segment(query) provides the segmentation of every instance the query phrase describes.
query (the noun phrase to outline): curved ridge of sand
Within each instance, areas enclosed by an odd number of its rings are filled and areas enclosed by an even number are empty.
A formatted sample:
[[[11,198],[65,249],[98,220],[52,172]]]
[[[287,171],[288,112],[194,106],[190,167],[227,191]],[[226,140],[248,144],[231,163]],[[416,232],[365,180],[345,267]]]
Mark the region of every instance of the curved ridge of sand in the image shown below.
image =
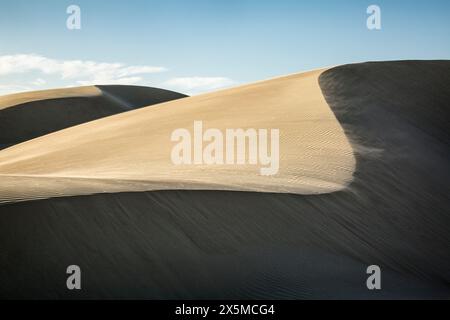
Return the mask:
[[[90,86],[26,92],[8,95],[0,97],[0,149],[69,127],[122,112],[138,108],[185,97],[185,95],[171,91],[156,88],[136,86],[108,85],[104,86]]]
[[[0,96],[0,110],[26,103],[41,101],[45,100],[62,98],[79,97],[88,97],[99,96],[101,95],[101,91],[98,87],[94,86],[84,86],[80,87],[72,87],[61,89],[51,89],[35,91],[30,91],[11,94]]]
[[[343,189],[351,181],[355,163],[352,149],[339,123],[322,95],[317,79],[324,70],[318,70],[292,75],[193,97],[167,102],[148,108],[144,108],[101,119],[53,133],[13,147],[0,152],[0,201],[36,199],[55,196],[87,194],[105,192],[182,189],[234,190],[310,194],[327,193]],[[175,143],[169,140],[174,129],[185,128],[193,132],[192,123],[197,120],[203,121],[204,129],[215,128],[224,131],[229,128],[280,129],[280,166],[277,175],[265,176],[260,174],[261,165],[174,165],[171,160],[171,151]],[[34,183],[28,183],[34,177]]]

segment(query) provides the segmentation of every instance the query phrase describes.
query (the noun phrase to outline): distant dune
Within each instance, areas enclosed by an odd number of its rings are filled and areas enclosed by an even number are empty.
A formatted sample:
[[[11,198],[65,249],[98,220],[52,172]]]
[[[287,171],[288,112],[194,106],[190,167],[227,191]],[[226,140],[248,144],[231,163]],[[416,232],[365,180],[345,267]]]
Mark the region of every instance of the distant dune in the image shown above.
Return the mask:
[[[0,149],[44,135],[58,130],[107,116],[138,108],[185,97],[185,95],[170,91],[156,88],[133,86],[108,85],[110,86],[91,86],[72,88],[37,91],[0,96]]]
[[[450,298],[450,150],[449,145],[450,127],[450,61],[399,61],[354,64],[289,76],[161,104],[108,117],[53,133],[0,151],[0,237],[0,298],[154,298],[158,299],[229,298],[292,299],[335,298]],[[168,138],[172,129],[191,126],[193,120],[202,120],[212,127],[280,127],[280,174],[273,176],[258,176],[254,168],[209,166],[173,168],[166,162],[171,144]],[[83,277],[82,291],[67,291],[65,268],[71,264],[80,265]],[[375,264],[382,269],[382,290],[369,291],[366,286],[366,267]]]

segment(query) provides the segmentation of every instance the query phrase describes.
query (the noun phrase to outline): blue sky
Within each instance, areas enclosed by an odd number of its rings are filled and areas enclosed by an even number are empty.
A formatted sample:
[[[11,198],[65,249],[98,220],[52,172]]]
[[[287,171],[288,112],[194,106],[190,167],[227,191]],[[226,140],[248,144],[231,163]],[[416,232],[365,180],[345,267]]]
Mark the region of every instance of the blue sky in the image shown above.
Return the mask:
[[[96,83],[122,83],[163,87],[192,94],[264,79],[280,75],[340,64],[373,60],[422,59],[450,59],[450,1],[444,0],[413,1],[399,0],[318,0],[314,1],[286,0],[271,1],[259,0],[163,0],[159,1],[147,0],[72,0],[8,1],[0,0],[0,94],[22,91]],[[381,30],[370,30],[366,27],[367,7],[376,3],[381,9]],[[67,7],[74,4],[81,8],[81,30],[70,30],[66,28]]]

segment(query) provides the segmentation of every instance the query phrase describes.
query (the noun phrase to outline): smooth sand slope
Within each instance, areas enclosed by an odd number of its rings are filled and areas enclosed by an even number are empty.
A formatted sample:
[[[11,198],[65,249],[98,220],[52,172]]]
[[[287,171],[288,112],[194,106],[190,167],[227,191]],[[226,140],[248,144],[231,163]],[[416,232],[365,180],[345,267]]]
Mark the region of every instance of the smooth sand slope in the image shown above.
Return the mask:
[[[52,132],[100,118],[138,108],[185,97],[185,95],[170,91],[156,88],[133,86],[110,85],[108,86],[91,86],[17,93],[0,97],[0,149]]]
[[[85,195],[0,204],[0,296],[4,298],[304,298],[450,298],[450,215],[449,138],[450,61],[405,61],[355,64],[333,68],[322,73],[299,75],[273,80],[276,87],[267,86],[256,94],[248,93],[235,100],[243,105],[262,94],[274,93],[279,99],[261,99],[259,107],[264,108],[283,99],[284,94],[303,101],[322,101],[324,96],[351,146],[356,165],[347,187],[316,194],[292,194],[226,191],[176,190]],[[85,136],[75,127],[0,152],[3,170],[32,173],[80,172],[84,168],[108,168],[107,174],[111,174],[110,157],[116,160],[118,168],[144,168],[132,160],[128,166],[121,164],[121,154],[147,157],[147,148],[140,153],[131,148],[124,152],[123,144],[112,144],[125,130],[118,123],[129,122],[148,110],[142,109],[88,124],[113,122],[118,134],[114,138],[96,141],[95,147],[104,144],[117,146],[116,152],[100,149],[99,154],[106,153],[106,158],[97,157],[91,163],[71,151],[90,149],[69,141],[68,131],[77,134],[75,141],[106,133],[108,127]],[[55,186],[64,186],[68,179],[58,184],[54,178],[47,178],[45,193],[40,179],[31,177],[26,180],[0,177],[3,198],[31,199],[41,193],[48,196]],[[329,161],[311,158],[322,166],[321,172],[335,167],[341,148],[333,149],[337,134],[325,134],[317,118],[315,133],[326,136],[311,138],[305,133],[302,139],[320,144],[328,138],[334,142],[323,151]],[[66,266],[77,263],[82,269],[82,291],[66,290]],[[373,264],[380,265],[382,272],[382,291],[369,291],[366,287],[366,267]],[[197,97],[203,107],[214,94]],[[299,135],[305,132],[303,121],[297,121],[296,128]],[[197,111],[195,103],[175,113]],[[319,82],[321,91],[312,88],[309,76]],[[307,150],[297,149],[298,153],[312,154],[305,145],[295,142]],[[235,90],[245,90],[268,84],[264,82]],[[307,163],[293,163],[296,172]],[[157,107],[163,109],[168,105],[175,107],[182,100]],[[79,194],[90,184],[79,183]],[[223,91],[230,100],[236,91]],[[297,79],[295,89],[289,85],[289,79]],[[173,121],[175,115],[167,114],[166,122]],[[46,152],[44,144],[44,140],[52,142]],[[319,111],[310,109],[308,119],[314,118],[311,114]],[[127,137],[135,137],[138,133],[127,132]],[[231,119],[238,120],[242,112]],[[55,137],[68,139],[64,143]]]
[[[317,78],[323,71],[313,71],[270,80],[209,94],[181,99],[102,119],[57,132],[10,148],[0,153],[0,201],[26,200],[65,195],[75,195],[106,192],[175,189],[235,190],[315,194],[341,190],[351,181],[355,163],[351,147],[339,123],[321,93]],[[171,150],[178,143],[170,141],[172,132],[179,128],[186,128],[192,132],[195,119],[203,121],[204,130],[215,127],[223,132],[228,128],[280,129],[280,161],[278,174],[268,176],[260,175],[261,165],[175,165],[171,159]]]

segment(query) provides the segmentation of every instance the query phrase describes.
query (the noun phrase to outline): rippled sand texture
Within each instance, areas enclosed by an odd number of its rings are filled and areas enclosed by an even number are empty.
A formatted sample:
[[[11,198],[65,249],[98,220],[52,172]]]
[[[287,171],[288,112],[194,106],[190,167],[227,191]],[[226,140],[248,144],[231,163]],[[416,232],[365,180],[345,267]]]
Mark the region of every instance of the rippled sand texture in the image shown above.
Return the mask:
[[[313,71],[274,79],[208,94],[176,100],[101,119],[47,135],[4,150],[0,154],[0,201],[28,200],[55,196],[88,194],[105,192],[180,189],[229,190],[308,194],[328,193],[343,189],[351,182],[355,164],[353,152],[341,126],[323,97],[317,80],[322,71]],[[261,165],[173,165],[170,156],[174,143],[169,139],[175,129],[186,128],[192,132],[195,119],[203,121],[204,131],[208,128],[227,129],[247,128],[264,129],[280,129],[280,167],[277,175],[265,176],[260,174]]]

